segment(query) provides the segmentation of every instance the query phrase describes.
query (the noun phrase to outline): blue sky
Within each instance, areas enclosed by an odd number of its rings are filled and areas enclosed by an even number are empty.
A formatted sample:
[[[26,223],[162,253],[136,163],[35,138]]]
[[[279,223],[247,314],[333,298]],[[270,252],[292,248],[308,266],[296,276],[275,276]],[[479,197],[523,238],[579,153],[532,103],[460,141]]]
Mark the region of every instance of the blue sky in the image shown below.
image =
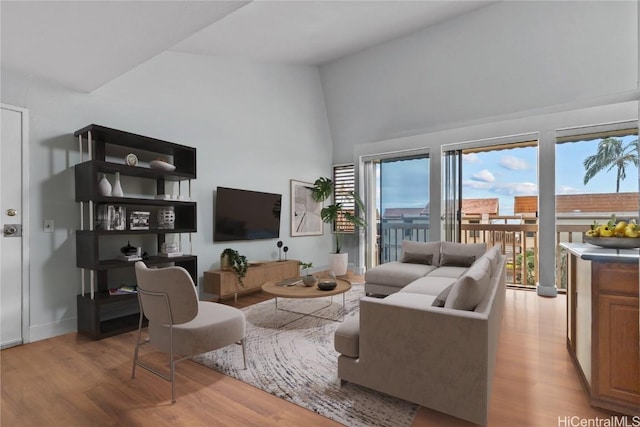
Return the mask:
[[[504,215],[513,214],[513,197],[523,195],[537,195],[537,147],[525,147],[512,149],[468,154],[463,157],[463,198],[499,198],[500,213]],[[596,153],[599,140],[558,144],[556,148],[556,194],[604,193],[615,192],[616,174],[615,169],[609,172],[604,171],[597,175],[585,186],[583,180],[585,172],[583,162],[586,157]],[[381,177],[382,193],[384,199],[382,209],[401,207],[424,207],[428,199],[429,174],[427,161],[422,159],[383,164]],[[638,192],[638,169],[627,168],[627,178],[621,182],[620,192]],[[637,138],[637,136],[622,137],[625,144]]]

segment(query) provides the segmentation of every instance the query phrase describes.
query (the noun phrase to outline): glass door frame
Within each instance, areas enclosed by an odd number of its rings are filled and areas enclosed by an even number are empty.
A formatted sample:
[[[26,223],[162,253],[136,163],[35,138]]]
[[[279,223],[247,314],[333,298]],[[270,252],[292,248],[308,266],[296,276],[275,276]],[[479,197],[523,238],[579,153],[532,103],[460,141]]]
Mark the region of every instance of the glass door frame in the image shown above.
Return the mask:
[[[409,158],[413,158],[423,156],[429,158],[430,165],[429,168],[429,190],[430,198],[433,197],[432,192],[433,186],[431,182],[434,176],[433,164],[433,160],[430,155],[431,150],[427,147],[418,149],[404,150],[364,155],[359,157],[356,188],[357,187],[359,194],[364,195],[364,203],[367,208],[366,217],[367,225],[365,234],[363,230],[364,237],[361,234],[361,243],[359,247],[359,255],[360,265],[364,265],[366,270],[377,265],[376,253],[377,241],[377,204],[375,163],[383,160]]]

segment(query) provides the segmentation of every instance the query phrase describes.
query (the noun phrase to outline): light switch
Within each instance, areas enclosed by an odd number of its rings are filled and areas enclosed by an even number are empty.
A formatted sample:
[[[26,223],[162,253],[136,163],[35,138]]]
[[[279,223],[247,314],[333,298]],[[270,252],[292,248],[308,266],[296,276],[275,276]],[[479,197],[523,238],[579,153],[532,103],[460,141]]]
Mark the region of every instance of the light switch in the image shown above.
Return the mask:
[[[54,232],[54,220],[50,219],[46,219],[45,221],[44,219],[44,232],[50,233]]]

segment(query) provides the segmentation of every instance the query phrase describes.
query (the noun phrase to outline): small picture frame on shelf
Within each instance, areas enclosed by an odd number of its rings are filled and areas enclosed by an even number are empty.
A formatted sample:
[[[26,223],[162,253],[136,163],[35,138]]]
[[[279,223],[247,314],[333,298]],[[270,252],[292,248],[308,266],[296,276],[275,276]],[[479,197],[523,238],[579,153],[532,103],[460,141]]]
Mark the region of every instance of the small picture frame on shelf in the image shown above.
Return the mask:
[[[115,230],[126,230],[126,210],[123,206],[105,205],[100,205],[97,210],[96,227],[97,230],[106,230],[110,231]]]
[[[144,211],[132,211],[129,218],[129,230],[149,230],[150,218],[150,212]]]

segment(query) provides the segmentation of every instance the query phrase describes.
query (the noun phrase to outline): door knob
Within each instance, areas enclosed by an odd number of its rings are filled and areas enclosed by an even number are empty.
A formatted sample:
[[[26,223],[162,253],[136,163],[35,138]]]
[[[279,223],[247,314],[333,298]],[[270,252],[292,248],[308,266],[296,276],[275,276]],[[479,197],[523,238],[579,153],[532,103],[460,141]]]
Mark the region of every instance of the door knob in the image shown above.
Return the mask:
[[[6,213],[9,216],[16,216],[17,214],[17,210],[11,208],[7,210]]]

